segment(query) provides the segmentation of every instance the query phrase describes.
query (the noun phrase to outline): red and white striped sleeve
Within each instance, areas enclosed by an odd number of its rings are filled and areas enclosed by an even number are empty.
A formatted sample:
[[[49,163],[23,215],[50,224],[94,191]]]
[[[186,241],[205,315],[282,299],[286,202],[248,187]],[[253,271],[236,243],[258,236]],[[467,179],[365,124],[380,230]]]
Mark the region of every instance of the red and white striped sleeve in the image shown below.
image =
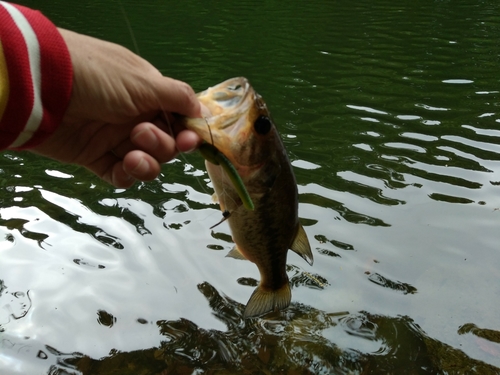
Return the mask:
[[[60,124],[70,100],[73,76],[71,60],[68,49],[62,37],[55,26],[39,12],[22,6],[0,1],[0,149],[25,149],[36,146],[53,133]]]

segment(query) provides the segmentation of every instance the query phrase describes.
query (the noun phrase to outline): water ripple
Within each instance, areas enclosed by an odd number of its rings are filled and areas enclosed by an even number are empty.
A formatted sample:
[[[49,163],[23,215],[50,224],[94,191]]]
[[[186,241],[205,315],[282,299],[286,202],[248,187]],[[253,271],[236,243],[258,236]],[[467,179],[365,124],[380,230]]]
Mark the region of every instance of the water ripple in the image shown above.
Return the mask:
[[[356,2],[284,3],[224,2],[122,2],[141,54],[164,74],[187,81],[198,91],[233,76],[246,76],[267,103],[289,153],[299,186],[299,213],[314,252],[315,264],[311,267],[290,251],[286,270],[293,287],[293,302],[288,310],[259,319],[242,319],[243,305],[260,278],[254,265],[224,257],[233,244],[227,223],[212,231],[209,227],[220,220],[220,211],[211,199],[212,189],[199,154],[185,155],[165,165],[159,178],[126,190],[110,187],[78,166],[64,165],[26,153],[3,152],[0,156],[0,372],[90,373],[294,373],[317,374],[407,373],[448,373],[495,374],[500,366],[495,328],[498,320],[499,272],[500,176],[498,60],[500,53],[499,1],[376,2],[365,0]],[[54,17],[55,24],[131,46],[130,35],[116,2],[53,2],[33,4]]]

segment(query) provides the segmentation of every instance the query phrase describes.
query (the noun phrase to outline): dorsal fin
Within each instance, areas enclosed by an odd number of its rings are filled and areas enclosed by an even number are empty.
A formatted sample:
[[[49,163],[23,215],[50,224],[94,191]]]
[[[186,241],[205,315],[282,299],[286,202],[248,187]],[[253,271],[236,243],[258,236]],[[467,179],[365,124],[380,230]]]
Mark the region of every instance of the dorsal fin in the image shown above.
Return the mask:
[[[313,264],[313,257],[307,235],[301,224],[299,222],[297,232],[293,242],[290,248],[305,260],[311,265]]]

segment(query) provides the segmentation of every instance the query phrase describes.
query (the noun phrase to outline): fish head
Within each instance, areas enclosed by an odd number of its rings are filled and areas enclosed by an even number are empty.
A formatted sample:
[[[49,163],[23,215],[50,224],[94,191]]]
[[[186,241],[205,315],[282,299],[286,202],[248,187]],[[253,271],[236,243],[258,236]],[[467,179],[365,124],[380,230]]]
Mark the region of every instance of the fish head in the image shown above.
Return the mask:
[[[198,99],[207,109],[206,116],[202,119],[186,119],[184,125],[189,129],[194,131],[206,142],[211,144],[221,152],[233,165],[249,190],[265,187],[271,182],[272,178],[280,168],[280,164],[276,157],[276,153],[285,153],[280,137],[274,125],[267,107],[263,99],[252,87],[246,78],[238,77],[230,79],[197,94]]]

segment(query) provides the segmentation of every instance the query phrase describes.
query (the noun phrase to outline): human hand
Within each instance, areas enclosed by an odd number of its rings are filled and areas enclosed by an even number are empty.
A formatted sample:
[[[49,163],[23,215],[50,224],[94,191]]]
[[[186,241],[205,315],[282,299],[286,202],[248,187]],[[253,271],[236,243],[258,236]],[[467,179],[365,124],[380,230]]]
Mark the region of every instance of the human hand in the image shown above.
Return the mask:
[[[69,106],[59,128],[46,141],[30,150],[63,162],[82,165],[109,183],[122,188],[129,187],[137,180],[148,181],[157,177],[161,169],[161,164],[170,160],[179,152],[191,151],[202,141],[194,132],[171,125],[169,113],[177,113],[191,117],[201,117],[201,108],[192,88],[186,83],[162,76],[159,71],[146,61],[125,48],[118,45],[62,29],[59,30],[68,47],[73,67],[73,90]]]

